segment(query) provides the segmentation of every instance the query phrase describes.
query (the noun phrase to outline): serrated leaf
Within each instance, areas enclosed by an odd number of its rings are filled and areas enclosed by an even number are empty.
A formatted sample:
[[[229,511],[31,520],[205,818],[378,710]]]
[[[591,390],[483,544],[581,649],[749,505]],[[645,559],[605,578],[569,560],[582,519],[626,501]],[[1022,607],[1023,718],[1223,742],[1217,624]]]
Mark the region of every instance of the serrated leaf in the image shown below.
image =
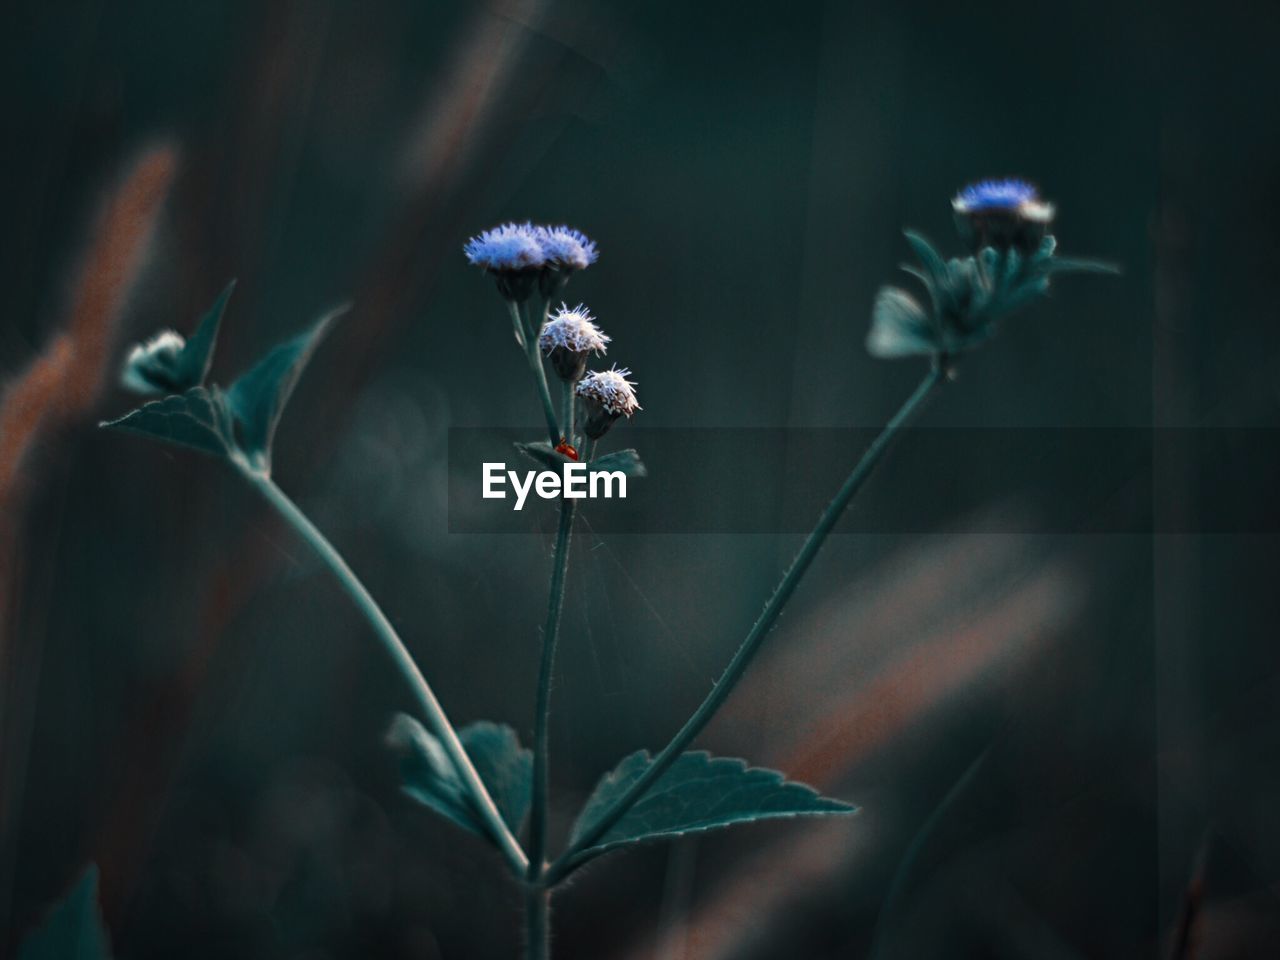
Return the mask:
[[[210,369],[219,328],[230,297],[235,287],[235,281],[231,280],[201,319],[195,331],[177,358],[177,380],[185,386],[194,386],[202,384]]]
[[[931,322],[923,307],[907,292],[895,287],[883,287],[878,293],[873,308],[871,328],[867,340],[867,348],[873,356],[889,358],[938,353],[939,347]]]
[[[196,387],[180,394],[149,402],[114,421],[104,422],[99,426],[142,435],[190,448],[215,456],[227,456],[234,447],[230,417],[224,394],[215,386],[210,388]]]
[[[110,960],[111,955],[108,937],[102,919],[97,898],[98,876],[97,866],[90,864],[64,900],[54,907],[44,922],[28,936],[19,949],[18,960]]]
[[[540,464],[558,472],[565,463],[575,462],[557,451],[546,441],[536,441],[538,442],[524,443],[518,442],[514,444],[518,451],[530,459]]]
[[[410,796],[461,826],[489,840],[489,835],[480,817],[474,810],[462,781],[439,740],[414,718],[404,714],[397,714],[388,733],[388,742],[400,755],[404,791]],[[531,795],[532,752],[520,746],[517,734],[508,726],[482,720],[458,731],[459,738],[504,821],[514,833],[518,832],[527,813]]]
[[[845,802],[821,796],[809,786],[787,780],[779,771],[749,767],[742,759],[714,757],[703,751],[683,753],[603,836],[575,858],[578,864],[615,848],[641,842],[712,830],[738,823],[803,816],[845,815],[855,813],[857,808]],[[572,830],[571,843],[582,837],[608,808],[635,782],[652,762],[647,750],[630,754],[612,771],[603,777],[589,798]]]
[[[282,412],[303,371],[334,319],[348,308],[343,306],[324,315],[306,331],[274,347],[254,366],[234,382],[226,393],[229,407],[239,426],[240,447],[255,467],[269,472],[273,437]]]
[[[623,450],[609,453],[590,461],[588,473],[599,472],[610,472],[619,471],[629,477],[647,477],[647,469],[641,460],[636,450],[630,448]]]

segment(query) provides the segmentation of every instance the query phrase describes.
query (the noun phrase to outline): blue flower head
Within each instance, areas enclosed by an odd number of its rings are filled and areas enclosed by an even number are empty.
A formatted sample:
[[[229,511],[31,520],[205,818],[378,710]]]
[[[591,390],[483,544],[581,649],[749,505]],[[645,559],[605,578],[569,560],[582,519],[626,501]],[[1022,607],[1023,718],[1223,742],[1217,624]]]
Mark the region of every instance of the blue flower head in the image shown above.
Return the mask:
[[[1025,203],[1034,203],[1040,201],[1037,189],[1027,181],[1016,178],[1007,178],[980,181],[962,188],[953,200],[953,207],[960,212],[971,212],[984,209],[1017,209]]]
[[[507,223],[486,231],[468,241],[464,248],[464,252],[471,263],[493,272],[512,272],[541,268],[547,260],[542,245],[539,241],[539,229],[527,222],[523,224]]]
[[[978,181],[961,189],[951,201],[960,235],[976,252],[988,246],[1004,252],[1012,248],[1027,256],[1034,253],[1045,236],[1054,215],[1054,206],[1042,200],[1036,187],[1029,182],[1018,178],[1005,178]]]
[[[539,229],[527,222],[523,223],[507,223],[483,232],[469,240],[463,248],[469,261],[494,275],[499,290],[505,299],[521,302],[527,299],[539,274],[546,263],[546,257],[539,239]]]
[[[597,260],[598,252],[595,242],[578,230],[564,225],[537,228],[537,238],[547,263],[555,265],[564,270],[582,270]]]

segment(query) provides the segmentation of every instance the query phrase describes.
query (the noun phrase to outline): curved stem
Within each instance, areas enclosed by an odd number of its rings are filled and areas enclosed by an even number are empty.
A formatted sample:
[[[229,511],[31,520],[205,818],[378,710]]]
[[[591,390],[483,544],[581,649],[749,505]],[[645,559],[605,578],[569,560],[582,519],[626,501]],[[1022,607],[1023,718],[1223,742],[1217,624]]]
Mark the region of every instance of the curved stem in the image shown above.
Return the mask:
[[[505,823],[467,754],[438,700],[389,620],[339,553],[309,519],[267,475],[252,468],[245,460],[232,459],[237,468],[329,567],[381,641],[401,674],[408,682],[425,716],[429,729],[441,742],[465,787],[475,808],[498,846],[517,875],[524,876],[528,867],[528,858]]]
[[[548,795],[548,754],[550,702],[559,627],[565,592],[565,585],[576,500],[563,496],[560,506],[559,523],[554,551],[537,691],[534,738],[530,842],[528,877],[530,881],[539,880],[545,865]]]
[[[929,372],[869,447],[823,513],[760,615],[719,679],[698,708],[640,776],[561,856],[547,871],[546,882],[553,886],[584,861],[578,857],[599,840],[658,779],[705,726],[727,698],[776,622],[828,536],[853,498],[884,454],[893,438],[946,376],[945,362],[936,361]]]

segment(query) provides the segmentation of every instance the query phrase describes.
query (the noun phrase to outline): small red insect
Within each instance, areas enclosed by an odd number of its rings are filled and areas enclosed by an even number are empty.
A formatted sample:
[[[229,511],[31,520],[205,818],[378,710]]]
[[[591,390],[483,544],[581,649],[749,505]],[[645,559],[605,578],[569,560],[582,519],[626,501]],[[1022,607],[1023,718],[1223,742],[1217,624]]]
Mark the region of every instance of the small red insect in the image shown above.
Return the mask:
[[[561,438],[560,443],[555,447],[555,451],[567,457],[575,462],[579,460],[579,456],[577,451],[565,438]]]

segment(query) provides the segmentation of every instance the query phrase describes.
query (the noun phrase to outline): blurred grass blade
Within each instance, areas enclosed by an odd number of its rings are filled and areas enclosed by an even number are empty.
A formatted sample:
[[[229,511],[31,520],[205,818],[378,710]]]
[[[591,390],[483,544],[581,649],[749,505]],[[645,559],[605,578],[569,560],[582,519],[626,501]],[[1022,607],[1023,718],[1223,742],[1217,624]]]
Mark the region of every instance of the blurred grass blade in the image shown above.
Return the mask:
[[[96,865],[90,864],[65,899],[56,905],[43,924],[29,935],[19,950],[16,960],[108,960],[111,956],[108,938],[101,916],[97,898],[98,874]]]

